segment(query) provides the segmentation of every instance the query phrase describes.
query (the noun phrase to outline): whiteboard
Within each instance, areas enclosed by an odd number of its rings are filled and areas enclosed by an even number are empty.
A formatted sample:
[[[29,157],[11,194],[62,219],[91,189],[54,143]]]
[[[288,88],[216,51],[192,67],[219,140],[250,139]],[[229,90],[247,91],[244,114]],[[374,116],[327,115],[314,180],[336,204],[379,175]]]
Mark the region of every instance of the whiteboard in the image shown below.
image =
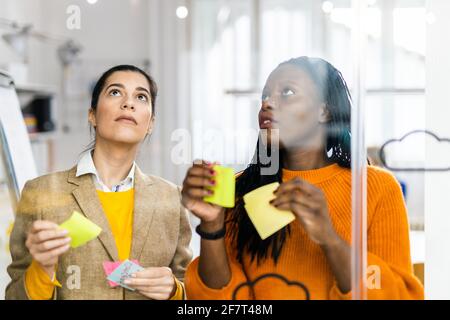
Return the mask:
[[[3,156],[9,159],[10,173],[13,177],[19,194],[27,180],[33,179],[37,176],[37,172],[27,131],[19,103],[19,101],[10,77],[0,72],[0,125],[3,132],[5,146],[7,149]]]
[[[11,256],[9,252],[9,237],[14,219],[14,209],[24,185],[26,181],[36,177],[37,173],[33,156],[30,142],[17,95],[14,88],[11,78],[7,75],[0,72],[0,144],[1,148],[0,167],[0,176],[2,184],[0,186],[0,299],[4,299],[4,290],[10,279],[6,271],[7,266],[11,263]],[[9,186],[6,186],[2,183],[5,182]]]

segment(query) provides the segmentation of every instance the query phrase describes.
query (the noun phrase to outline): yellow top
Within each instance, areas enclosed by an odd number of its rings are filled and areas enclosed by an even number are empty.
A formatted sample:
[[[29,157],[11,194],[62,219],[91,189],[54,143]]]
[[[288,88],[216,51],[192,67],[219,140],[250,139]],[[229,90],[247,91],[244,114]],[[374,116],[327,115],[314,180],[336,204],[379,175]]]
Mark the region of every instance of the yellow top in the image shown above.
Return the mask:
[[[121,261],[126,260],[129,256],[131,248],[132,230],[134,203],[134,189],[129,189],[128,191],[118,192],[105,192],[98,190],[97,191],[98,196],[110,225],[111,230],[114,237],[118,252],[118,256]]]
[[[122,261],[128,259],[130,255],[132,236],[134,201],[134,189],[121,192],[104,192],[97,189],[97,193],[107,218],[116,243],[119,259]],[[32,300],[44,300],[51,299],[55,286],[61,286],[55,278],[51,280],[46,272],[34,261],[27,270],[25,278],[27,294]],[[179,300],[183,299],[183,288],[181,283],[174,276],[177,287],[176,293],[172,296],[171,300]]]

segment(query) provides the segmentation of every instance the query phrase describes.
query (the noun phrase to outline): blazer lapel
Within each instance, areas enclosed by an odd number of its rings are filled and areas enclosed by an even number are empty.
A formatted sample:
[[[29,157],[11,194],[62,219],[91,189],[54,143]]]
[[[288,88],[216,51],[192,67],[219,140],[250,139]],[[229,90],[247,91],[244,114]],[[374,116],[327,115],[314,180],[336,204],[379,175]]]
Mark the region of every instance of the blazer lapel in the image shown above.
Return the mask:
[[[130,259],[139,259],[142,253],[143,247],[147,237],[154,214],[155,204],[158,200],[157,195],[150,187],[153,183],[152,179],[148,176],[144,175],[136,165],[135,177],[134,196],[133,234],[130,256]]]
[[[103,229],[98,238],[113,261],[118,261],[118,253],[115,241],[109,225],[109,223],[104,212],[96,191],[91,175],[88,174],[76,177],[76,167],[69,171],[69,176],[68,181],[78,186],[72,192],[84,215],[93,222]]]

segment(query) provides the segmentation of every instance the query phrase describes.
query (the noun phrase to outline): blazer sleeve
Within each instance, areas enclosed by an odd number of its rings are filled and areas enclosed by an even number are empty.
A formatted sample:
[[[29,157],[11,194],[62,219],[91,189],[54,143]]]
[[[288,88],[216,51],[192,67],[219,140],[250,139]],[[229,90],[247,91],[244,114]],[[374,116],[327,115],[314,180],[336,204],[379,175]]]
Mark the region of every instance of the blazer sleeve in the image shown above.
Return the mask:
[[[180,227],[178,241],[176,251],[170,266],[175,277],[182,282],[184,281],[185,272],[188,265],[192,258],[192,252],[189,245],[190,245],[191,237],[192,236],[191,229],[188,212],[181,204],[181,197],[180,188],[178,188],[179,195],[180,199],[180,221],[179,225]]]
[[[26,300],[30,299],[26,291],[25,276],[26,271],[31,264],[32,258],[25,244],[28,231],[34,221],[40,219],[40,214],[37,210],[36,202],[38,198],[39,188],[38,190],[36,180],[32,180],[27,182],[24,187],[22,193],[16,212],[15,220],[12,232],[10,238],[10,251],[12,259],[12,263],[8,266],[7,271],[11,279],[5,291],[5,299],[10,300]]]

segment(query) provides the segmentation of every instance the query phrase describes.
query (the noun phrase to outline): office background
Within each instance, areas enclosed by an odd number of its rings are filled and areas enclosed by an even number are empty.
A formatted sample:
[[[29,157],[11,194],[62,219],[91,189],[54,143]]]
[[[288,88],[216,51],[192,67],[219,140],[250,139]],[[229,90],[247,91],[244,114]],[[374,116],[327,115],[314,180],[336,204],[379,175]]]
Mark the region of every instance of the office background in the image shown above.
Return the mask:
[[[156,109],[156,128],[150,139],[143,144],[138,163],[145,172],[161,176],[178,184],[182,182],[188,163],[174,163],[173,147],[179,142],[176,129],[186,130],[191,136],[188,159],[209,158],[241,170],[251,158],[256,140],[257,120],[261,90],[270,71],[279,63],[292,57],[307,55],[325,58],[341,70],[351,88],[354,83],[354,54],[351,50],[354,0],[344,0],[121,0],[0,0],[0,68],[13,76],[29,133],[37,175],[72,167],[91,140],[87,119],[91,89],[98,76],[110,66],[124,63],[135,64],[149,71],[154,77],[160,89]],[[442,83],[450,65],[445,59],[449,44],[439,38],[447,35],[450,8],[446,0],[367,0],[367,45],[365,65],[365,134],[369,155],[376,160],[380,147],[389,139],[399,138],[413,130],[432,130],[441,137],[450,136],[444,120],[449,115],[448,102]],[[447,205],[439,194],[445,186],[445,171],[438,177],[422,172],[395,172],[396,176],[405,186],[411,231],[413,261],[421,268],[426,260],[442,279],[450,280],[441,269],[450,263],[450,258],[441,258],[434,244],[445,241],[450,222],[443,214]],[[437,158],[429,147],[432,143],[425,137],[419,137],[408,147],[389,153],[390,158],[394,164],[423,166],[425,161],[433,161]],[[450,290],[444,290],[436,276],[425,277],[427,297],[450,297]],[[2,219],[2,247],[6,246],[9,221]],[[2,205],[8,206],[7,191],[2,193]],[[194,252],[198,253],[198,237],[193,237]],[[43,115],[35,112],[40,106],[49,110]],[[425,230],[430,241],[425,243]]]

